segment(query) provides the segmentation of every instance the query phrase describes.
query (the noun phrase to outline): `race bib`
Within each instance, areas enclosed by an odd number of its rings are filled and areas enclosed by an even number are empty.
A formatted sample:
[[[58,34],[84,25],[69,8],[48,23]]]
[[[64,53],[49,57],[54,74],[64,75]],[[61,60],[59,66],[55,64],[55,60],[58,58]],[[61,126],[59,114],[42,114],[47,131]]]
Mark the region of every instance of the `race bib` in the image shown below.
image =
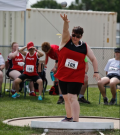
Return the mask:
[[[78,62],[71,59],[66,59],[65,66],[66,67],[73,69],[77,69],[78,63]]]
[[[26,65],[26,72],[34,72],[34,66],[32,65]]]
[[[18,62],[19,67],[20,66],[24,66],[24,62]]]
[[[119,69],[114,67],[109,67],[109,71],[117,71]]]

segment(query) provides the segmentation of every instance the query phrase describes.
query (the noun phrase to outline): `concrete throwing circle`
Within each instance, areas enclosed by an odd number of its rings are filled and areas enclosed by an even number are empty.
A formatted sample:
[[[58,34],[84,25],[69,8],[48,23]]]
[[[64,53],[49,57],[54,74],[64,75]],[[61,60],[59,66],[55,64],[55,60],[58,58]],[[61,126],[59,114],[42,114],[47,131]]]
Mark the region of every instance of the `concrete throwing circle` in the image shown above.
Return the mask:
[[[4,123],[15,126],[20,126],[22,127],[27,126],[31,126],[31,121],[47,121],[51,122],[52,121],[59,122],[65,117],[61,116],[36,116],[32,117],[24,117],[9,119],[3,121],[3,123]],[[82,117],[83,116],[79,117],[79,122],[113,122],[114,124],[114,129],[119,129],[120,127],[120,120],[119,118],[115,118],[101,117],[93,117],[95,116],[91,117],[84,117],[86,116]]]

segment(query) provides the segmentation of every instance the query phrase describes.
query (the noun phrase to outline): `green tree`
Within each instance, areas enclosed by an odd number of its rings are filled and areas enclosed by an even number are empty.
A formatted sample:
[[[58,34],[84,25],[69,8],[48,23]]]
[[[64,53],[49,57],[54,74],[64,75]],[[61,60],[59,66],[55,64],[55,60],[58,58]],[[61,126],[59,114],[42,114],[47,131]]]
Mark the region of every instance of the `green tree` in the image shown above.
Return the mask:
[[[30,6],[33,8],[43,8],[56,9],[62,9],[62,8],[61,4],[59,4],[54,0],[43,0],[39,1],[36,3]]]

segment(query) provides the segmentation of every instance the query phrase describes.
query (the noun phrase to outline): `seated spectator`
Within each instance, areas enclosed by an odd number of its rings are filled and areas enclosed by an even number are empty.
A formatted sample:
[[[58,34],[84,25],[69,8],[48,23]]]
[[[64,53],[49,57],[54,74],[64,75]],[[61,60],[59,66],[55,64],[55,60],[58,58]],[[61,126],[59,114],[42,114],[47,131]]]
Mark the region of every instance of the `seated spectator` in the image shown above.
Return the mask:
[[[85,99],[84,96],[88,83],[88,77],[87,73],[89,68],[88,63],[87,57],[85,57],[86,66],[85,64],[86,67],[85,70],[84,85],[82,85],[82,88],[81,88],[78,100],[80,103],[86,103],[90,104],[90,102]]]
[[[2,97],[2,88],[3,78],[3,74],[2,70],[4,69],[5,65],[5,63],[1,53],[0,54],[0,97]]]
[[[43,56],[43,53],[36,49],[34,46],[33,42],[30,42],[26,45],[28,46],[23,47],[18,51],[25,56],[25,63],[24,72],[16,79],[15,80],[15,86],[16,92],[13,96],[12,94],[12,98],[16,98],[20,96],[19,91],[19,84],[23,81],[27,79],[31,79],[34,82],[38,83],[39,87],[38,86],[39,92],[38,100],[42,100],[42,96],[40,95],[42,95],[43,85],[42,79],[40,78],[37,72],[38,66],[38,60],[39,60],[38,58]],[[27,47],[28,52],[24,51],[24,49],[26,49]]]
[[[107,65],[106,65],[104,70],[106,71],[106,75],[108,76],[101,78],[102,79],[98,81],[98,87],[103,97],[104,104],[107,105],[108,105],[108,98],[106,96],[104,85],[109,84],[110,86],[112,97],[111,102],[110,100],[109,105],[114,105],[116,101],[116,85],[120,83],[120,48],[117,48],[114,50],[115,54],[115,58],[109,59]]]
[[[12,45],[12,51],[8,56],[9,67],[7,73],[6,73],[8,77],[10,77],[14,80],[12,85],[12,89],[11,91],[12,95],[16,93],[15,86],[15,79],[23,73],[24,59],[23,55],[22,54],[18,52],[18,48],[19,46],[17,42],[13,42]],[[31,90],[30,95],[32,96],[36,96],[34,92],[33,82],[30,82],[30,92]],[[21,90],[23,86],[23,83],[20,84]]]
[[[58,62],[59,50],[59,46],[57,45],[52,44],[51,46],[49,42],[45,42],[43,43],[42,43],[41,47],[43,52],[45,52],[45,68],[47,69],[48,58],[50,57],[51,59],[55,60],[55,64],[53,68],[53,69],[50,70],[53,71],[55,75],[56,71],[57,73]],[[57,85],[58,83],[59,94],[59,98],[57,102],[57,104],[60,104],[64,102],[64,101],[61,90],[60,89],[58,82],[58,80],[56,77],[53,85]]]

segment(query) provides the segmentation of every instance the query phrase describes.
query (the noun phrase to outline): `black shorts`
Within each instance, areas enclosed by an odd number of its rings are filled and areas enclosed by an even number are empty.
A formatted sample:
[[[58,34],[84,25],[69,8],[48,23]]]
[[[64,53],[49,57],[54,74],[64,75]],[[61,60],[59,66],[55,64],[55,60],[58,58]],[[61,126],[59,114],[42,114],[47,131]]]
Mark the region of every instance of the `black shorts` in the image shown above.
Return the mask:
[[[8,69],[8,72],[7,70],[6,74],[9,78],[9,73],[14,70],[16,69]],[[22,75],[23,71],[23,70],[18,72],[20,72]],[[18,71],[18,70],[17,69],[17,71]]]
[[[120,76],[118,74],[114,73],[111,73],[106,76],[110,79],[114,77],[120,80]]]
[[[79,95],[81,88],[83,84],[84,83],[72,82],[64,82],[59,80],[59,84],[61,91],[63,95],[70,93],[71,94],[75,94]]]
[[[42,79],[37,75],[33,76],[29,76],[25,74],[21,74],[18,78],[22,80],[23,82],[25,79],[29,79],[33,81],[34,82],[35,82],[39,79]]]

